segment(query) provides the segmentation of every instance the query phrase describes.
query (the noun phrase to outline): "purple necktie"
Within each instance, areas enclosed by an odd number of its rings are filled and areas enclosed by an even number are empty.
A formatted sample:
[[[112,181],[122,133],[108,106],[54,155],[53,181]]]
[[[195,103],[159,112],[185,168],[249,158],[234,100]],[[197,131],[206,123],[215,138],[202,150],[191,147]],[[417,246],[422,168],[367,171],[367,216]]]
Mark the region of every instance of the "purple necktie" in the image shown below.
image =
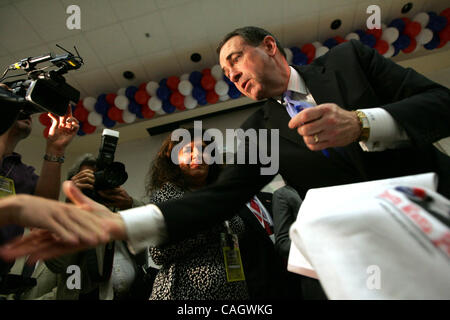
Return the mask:
[[[286,104],[287,110],[291,118],[303,110],[307,108],[313,107],[315,106],[305,100],[295,100],[291,98],[292,91],[288,91],[283,94],[283,97]],[[323,149],[322,152],[328,159],[329,157],[329,152],[325,149]]]

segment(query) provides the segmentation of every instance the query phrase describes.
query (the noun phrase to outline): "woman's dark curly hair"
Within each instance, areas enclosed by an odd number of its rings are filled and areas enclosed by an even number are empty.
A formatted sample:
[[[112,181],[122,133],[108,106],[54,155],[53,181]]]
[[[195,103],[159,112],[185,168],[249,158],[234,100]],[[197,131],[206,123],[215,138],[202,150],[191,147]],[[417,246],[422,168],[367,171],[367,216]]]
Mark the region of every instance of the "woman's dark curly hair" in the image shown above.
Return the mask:
[[[151,164],[150,169],[147,175],[146,192],[148,196],[154,191],[159,189],[166,183],[172,183],[185,191],[188,187],[188,186],[184,176],[178,164],[173,163],[171,157],[172,149],[181,142],[177,141],[172,141],[171,137],[172,135],[172,131],[163,142],[161,147]],[[214,182],[218,177],[222,168],[221,164],[214,163],[209,166],[207,181],[208,185]],[[206,145],[215,144],[214,140],[208,141],[203,140],[204,132],[206,130],[202,130],[202,140]],[[185,129],[189,131],[191,138],[190,142],[192,142],[195,137],[193,128]],[[212,154],[213,158],[216,155]]]

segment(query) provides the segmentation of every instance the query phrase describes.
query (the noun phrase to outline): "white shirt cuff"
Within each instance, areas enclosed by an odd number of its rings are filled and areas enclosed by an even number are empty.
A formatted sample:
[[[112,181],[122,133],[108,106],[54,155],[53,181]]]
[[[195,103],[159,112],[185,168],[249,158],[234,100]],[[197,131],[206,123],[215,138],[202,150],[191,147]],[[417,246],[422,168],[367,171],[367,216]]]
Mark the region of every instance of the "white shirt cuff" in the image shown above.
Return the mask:
[[[370,109],[365,109],[359,110],[365,114],[369,122],[370,130],[369,141],[359,143],[364,151],[382,151],[389,148],[395,148],[406,142],[410,141],[405,131],[384,108],[372,108]]]
[[[124,221],[128,237],[128,243],[130,248],[133,253],[136,253],[145,249],[150,246],[156,246],[160,245],[166,241],[168,237],[164,218],[160,210],[157,206],[152,204],[120,212],[120,214]]]

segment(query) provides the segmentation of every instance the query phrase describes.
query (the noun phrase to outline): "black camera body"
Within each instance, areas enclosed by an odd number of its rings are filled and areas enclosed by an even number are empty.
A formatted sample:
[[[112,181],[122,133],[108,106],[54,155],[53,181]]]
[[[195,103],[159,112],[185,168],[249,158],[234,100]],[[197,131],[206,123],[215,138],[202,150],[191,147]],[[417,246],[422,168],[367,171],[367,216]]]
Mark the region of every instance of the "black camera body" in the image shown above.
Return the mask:
[[[11,89],[11,91],[0,87],[0,105],[2,108],[2,116],[0,119],[0,135],[8,130],[15,120],[28,117],[31,114],[41,112],[50,112],[63,117],[67,112],[68,107],[70,102],[76,103],[80,97],[80,92],[76,89],[67,84],[63,75],[70,70],[79,69],[83,63],[83,59],[79,55],[75,56],[63,48],[58,46],[68,53],[56,56],[50,53],[42,56],[26,58],[7,67],[0,80],[1,83],[7,78],[6,75],[10,70],[24,70],[28,78],[6,83]],[[49,66],[37,69],[37,65],[44,62],[49,62],[57,69],[48,71]]]
[[[95,179],[94,186],[94,190],[86,189],[82,191],[89,197],[97,202],[101,202],[101,198],[98,194],[97,191],[101,190],[112,189],[120,186],[125,183],[128,178],[128,175],[125,169],[125,165],[123,163],[114,161],[115,152],[119,138],[119,132],[114,130],[104,129],[102,134],[102,138],[98,156],[96,162],[96,170],[94,173]]]

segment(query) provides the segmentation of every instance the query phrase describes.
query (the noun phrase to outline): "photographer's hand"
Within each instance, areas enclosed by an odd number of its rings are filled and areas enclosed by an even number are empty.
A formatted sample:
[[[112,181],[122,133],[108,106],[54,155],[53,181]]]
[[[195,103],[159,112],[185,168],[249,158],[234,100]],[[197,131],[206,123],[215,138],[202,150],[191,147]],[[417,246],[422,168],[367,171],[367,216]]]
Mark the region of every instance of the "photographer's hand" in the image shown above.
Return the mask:
[[[75,185],[77,187],[80,189],[88,189],[93,190],[94,188],[95,179],[94,172],[92,169],[84,169],[71,178],[71,180]]]
[[[52,120],[52,125],[50,128],[47,140],[47,153],[58,155],[63,155],[66,147],[71,142],[73,138],[76,134],[79,128],[78,120],[74,116],[73,118],[71,108],[69,105],[67,114],[63,117],[56,118],[53,114],[49,113],[48,115]]]
[[[109,206],[110,206],[123,210],[132,208],[133,202],[133,200],[123,188],[119,187],[116,188],[108,190],[104,190],[98,191],[98,193],[103,199],[105,204]]]

